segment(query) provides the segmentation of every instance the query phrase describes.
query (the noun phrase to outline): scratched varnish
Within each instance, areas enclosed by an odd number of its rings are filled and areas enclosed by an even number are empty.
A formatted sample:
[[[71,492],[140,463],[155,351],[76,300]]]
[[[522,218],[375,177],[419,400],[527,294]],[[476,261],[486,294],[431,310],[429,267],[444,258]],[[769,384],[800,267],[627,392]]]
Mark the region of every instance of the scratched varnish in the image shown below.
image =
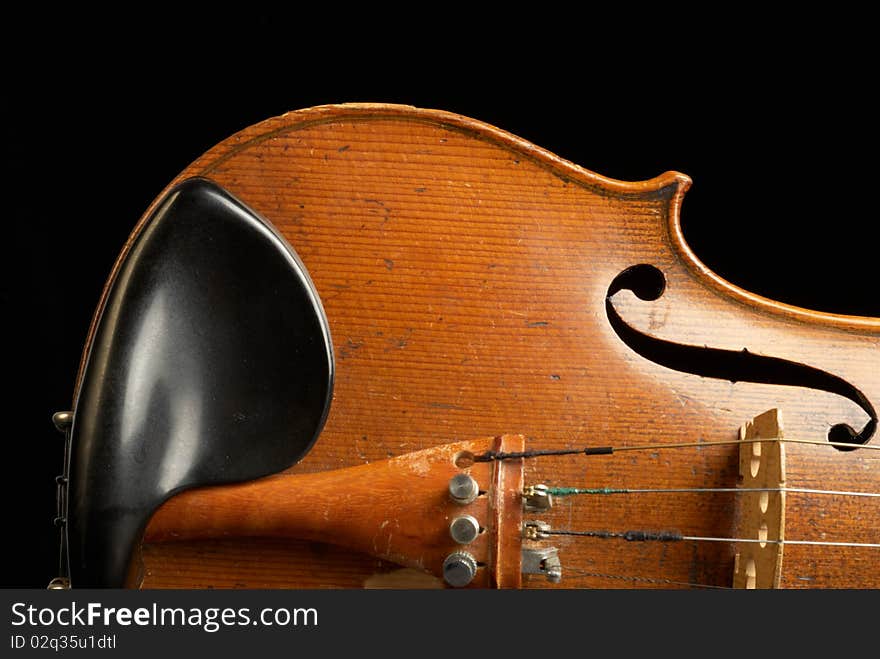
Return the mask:
[[[843,421],[859,429],[868,421],[862,408],[843,397],[814,389],[707,378],[661,366],[631,350],[610,327],[605,306],[609,285],[621,271],[645,263],[662,271],[667,289],[657,301],[643,301],[624,289],[611,302],[628,326],[667,341],[768,355],[812,366],[843,378],[876,405],[880,397],[877,363],[880,321],[807,312],[753,296],[726,283],[704,268],[683,242],[677,218],[690,180],[675,172],[641,183],[621,183],[596,175],[488,125],[451,114],[398,106],[348,105],[293,112],[245,129],[199,158],[178,177],[205,176],[217,182],[269,220],[296,250],[313,278],[329,319],[338,370],[328,424],[311,452],[292,472],[317,472],[373,461],[439,444],[507,433],[525,434],[531,449],[735,439],[739,426],[771,407],[783,411],[787,436],[824,440],[830,426]],[[395,566],[322,544],[272,539],[225,540],[145,546],[146,587],[359,587]],[[567,587],[673,587],[677,584],[731,585],[734,547],[720,543],[660,544],[556,537]],[[567,458],[538,458],[526,464],[526,482],[579,487],[733,487],[738,476],[736,446]],[[676,529],[690,535],[726,537],[733,533],[737,512],[734,494],[664,494],[567,498],[543,519],[563,529]],[[790,495],[785,537],[879,542],[875,500]],[[782,581],[784,587],[880,587],[877,549],[786,547]],[[877,491],[879,468],[871,451],[844,452],[825,446],[789,446],[787,482],[792,487]],[[748,185],[730,189],[748,212]],[[753,258],[770,259],[757,238]],[[549,586],[539,578],[526,577],[525,587]]]

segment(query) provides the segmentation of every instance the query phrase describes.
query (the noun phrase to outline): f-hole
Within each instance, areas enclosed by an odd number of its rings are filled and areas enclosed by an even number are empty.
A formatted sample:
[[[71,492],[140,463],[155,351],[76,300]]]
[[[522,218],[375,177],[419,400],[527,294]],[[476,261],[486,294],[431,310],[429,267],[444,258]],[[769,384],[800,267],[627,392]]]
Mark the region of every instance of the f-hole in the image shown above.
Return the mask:
[[[830,428],[827,436],[829,441],[850,444],[855,448],[868,442],[877,428],[877,415],[870,401],[853,385],[839,377],[814,367],[778,358],[752,354],[746,349],[734,351],[675,343],[653,337],[633,328],[625,322],[614,307],[612,297],[621,290],[630,290],[643,301],[659,300],[666,288],[666,281],[662,272],[652,265],[640,264],[626,269],[611,282],[606,297],[606,313],[612,327],[620,339],[630,348],[643,357],[663,366],[682,372],[734,382],[749,382],[804,387],[829,392],[845,397],[860,406],[870,418],[867,424],[858,432],[846,423],[837,424]],[[845,447],[840,450],[852,450]]]

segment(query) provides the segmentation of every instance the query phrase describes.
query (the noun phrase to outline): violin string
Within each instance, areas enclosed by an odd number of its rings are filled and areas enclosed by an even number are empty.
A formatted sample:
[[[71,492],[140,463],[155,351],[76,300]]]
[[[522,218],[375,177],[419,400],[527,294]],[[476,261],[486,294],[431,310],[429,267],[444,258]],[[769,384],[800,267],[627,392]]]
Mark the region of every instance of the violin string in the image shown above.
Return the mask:
[[[547,493],[554,496],[561,497],[580,495],[642,494],[651,493],[736,493],[759,492],[783,492],[838,496],[865,497],[880,497],[880,493],[868,492],[828,490],[796,487],[718,487],[696,488],[610,488],[606,487],[596,488],[548,487]]]
[[[701,441],[659,444],[588,447],[576,449],[535,449],[511,452],[495,451],[490,450],[474,457],[474,462],[490,462],[514,459],[527,459],[544,456],[591,455],[610,455],[619,452],[687,448],[702,448],[726,445],[739,445],[751,443],[770,442],[779,442],[833,447],[851,450],[880,450],[880,445],[863,445],[841,442],[792,438],[752,438],[748,439],[721,440],[717,441]]]
[[[818,540],[805,540],[742,538],[728,538],[684,535],[677,531],[657,531],[635,530],[622,531],[588,530],[584,531],[566,530],[545,530],[546,535],[552,535],[586,537],[602,539],[621,539],[632,542],[639,541],[677,542],[682,541],[703,542],[746,543],[759,543],[763,546],[768,544],[846,547],[873,548],[880,548],[880,543],[843,542]]]
[[[587,447],[580,449],[545,449],[510,452],[489,451],[474,458],[474,462],[489,462],[503,460],[532,458],[541,456],[594,455],[609,455],[617,452],[685,448],[699,448],[738,445],[766,442],[782,442],[843,448],[851,450],[862,448],[872,450],[880,449],[878,445],[856,445],[850,443],[791,438],[739,438],[734,440],[685,442],[634,446],[630,445],[595,447]],[[546,535],[591,537],[598,538],[620,538],[630,541],[679,541],[700,542],[751,543],[782,545],[796,545],[863,548],[880,548],[880,543],[843,542],[818,540],[777,540],[754,538],[730,538],[699,536],[686,536],[676,531],[629,531],[623,532],[556,530],[546,529]],[[752,488],[585,488],[558,487],[547,489],[548,494],[559,496],[586,494],[697,493],[771,492],[775,491],[833,496],[880,497],[880,493],[833,490],[794,487]],[[725,588],[721,586],[715,586],[657,578],[605,574],[569,568],[565,572],[578,576],[667,585],[677,585],[700,588]]]
[[[732,587],[680,581],[665,578],[623,575],[618,575],[588,571],[582,569],[565,567],[565,573],[566,577],[573,578],[594,578],[623,581],[654,584],[659,585],[670,585],[685,586],[694,588],[728,590],[732,590]]]
[[[474,462],[489,462],[514,459],[527,459],[541,456],[596,455],[610,455],[618,452],[686,448],[699,448],[738,445],[767,442],[781,442],[842,448],[850,450],[860,449],[879,450],[879,445],[859,445],[851,443],[791,438],[740,438],[731,440],[684,442],[647,445],[633,445],[590,447],[579,449],[541,449],[512,452],[490,451],[474,457]],[[779,544],[841,547],[880,548],[880,543],[867,543],[807,540],[778,540],[751,538],[728,538],[697,536],[685,536],[676,531],[629,531],[625,532],[554,530],[545,530],[546,535],[591,537],[598,538],[620,538],[630,541],[676,541],[742,543]],[[612,488],[548,488],[548,493],[563,497],[572,494],[620,494],[680,492],[740,492],[783,491],[812,494],[864,497],[878,497],[878,493],[814,489],[810,488],[680,488],[646,489]],[[713,587],[699,584],[662,579],[593,573],[574,569],[583,576],[640,582],[697,587]]]
[[[758,543],[765,544],[791,545],[814,546],[846,547],[863,548],[880,548],[880,543],[868,543],[812,540],[790,540],[786,539],[776,540],[747,539],[739,538],[724,538],[689,536],[683,536],[682,540],[701,542],[701,541],[712,542]]]

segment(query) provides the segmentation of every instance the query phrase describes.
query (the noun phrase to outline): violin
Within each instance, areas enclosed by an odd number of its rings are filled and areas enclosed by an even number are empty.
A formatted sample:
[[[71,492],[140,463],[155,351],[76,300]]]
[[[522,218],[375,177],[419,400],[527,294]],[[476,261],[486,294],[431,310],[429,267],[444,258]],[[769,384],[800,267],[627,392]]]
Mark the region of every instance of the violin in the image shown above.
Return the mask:
[[[765,298],[729,283],[706,267],[684,241],[680,217],[690,178],[674,171],[642,182],[621,182],[593,173],[493,126],[451,113],[392,105],[348,104],[292,112],[246,128],[206,152],[176,177],[148,209],[117,260],[93,321],[77,380],[74,410],[55,419],[69,437],[64,483],[58,483],[61,536],[70,574],[56,584],[191,588],[525,587],[530,588],[879,588],[877,413],[880,319],[812,311]],[[235,400],[213,415],[212,400]]]

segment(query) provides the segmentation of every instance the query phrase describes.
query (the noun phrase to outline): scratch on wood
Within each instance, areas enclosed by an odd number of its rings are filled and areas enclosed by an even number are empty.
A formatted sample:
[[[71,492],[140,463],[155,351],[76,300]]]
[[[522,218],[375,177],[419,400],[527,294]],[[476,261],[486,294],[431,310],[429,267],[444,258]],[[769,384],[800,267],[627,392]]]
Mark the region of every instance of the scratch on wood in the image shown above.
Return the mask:
[[[357,452],[358,458],[368,464],[370,462],[366,454],[360,444],[360,442],[368,443],[368,438],[366,435],[362,435],[360,439],[355,441],[355,447]]]
[[[344,345],[340,347],[338,353],[340,360],[345,359],[351,356],[353,352],[359,349],[363,344],[363,342],[354,341],[350,336]]]
[[[376,205],[380,207],[384,210],[382,224],[384,224],[388,222],[390,218],[390,210],[385,203],[380,200],[371,198],[363,199],[364,203]],[[368,212],[375,213],[372,210]],[[375,210],[378,212],[378,209]]]
[[[694,402],[692,398],[686,395],[678,393],[676,390],[674,394],[681,407],[687,407],[688,404],[693,404]]]
[[[388,258],[384,258],[383,260],[386,268],[390,271],[393,270],[394,266],[394,262],[393,260]]]
[[[465,408],[458,405],[448,403],[436,402],[429,402],[427,407],[439,409],[458,410],[465,410]]]
[[[412,474],[419,476],[426,476],[430,474],[431,470],[431,462],[422,456],[401,455],[396,458],[397,462],[403,467],[407,468]]]
[[[532,322],[526,322],[526,326],[531,328],[540,327],[544,327],[549,325],[549,321],[536,321]]]
[[[413,332],[413,328],[406,328],[404,336],[396,337],[389,337],[387,340],[390,346],[385,349],[386,352],[392,349],[403,349],[408,345],[408,341]]]

